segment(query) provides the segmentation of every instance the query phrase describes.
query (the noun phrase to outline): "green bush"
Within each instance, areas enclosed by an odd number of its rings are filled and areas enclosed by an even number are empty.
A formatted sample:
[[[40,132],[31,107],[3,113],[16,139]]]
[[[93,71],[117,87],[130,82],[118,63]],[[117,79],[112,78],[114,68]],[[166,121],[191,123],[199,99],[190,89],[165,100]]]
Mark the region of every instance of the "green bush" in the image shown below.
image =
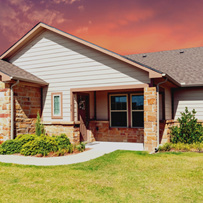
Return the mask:
[[[68,147],[69,153],[73,153],[74,149],[74,146],[72,144],[68,145]]]
[[[69,138],[65,135],[67,134],[62,134],[59,136],[52,136],[56,138],[55,139],[57,143],[58,150],[61,149],[67,149],[67,147],[71,144]]]
[[[14,140],[8,140],[6,141],[0,145],[0,154],[10,154],[19,153],[18,149],[18,145],[16,141]]]
[[[164,145],[160,146],[159,147],[159,151],[170,151],[172,147],[172,143],[165,143]]]
[[[81,142],[78,146],[77,144],[75,148],[80,152],[86,151],[85,150],[86,143],[85,142]]]
[[[18,137],[13,140],[8,140],[4,142],[0,145],[0,154],[11,154],[20,153],[21,150],[23,145],[30,141],[34,140],[36,137],[36,135],[32,135],[26,134],[25,135],[21,135],[17,136]]]
[[[56,152],[58,148],[57,145],[57,143],[55,137],[51,137],[43,135],[36,137],[35,139],[23,145],[20,153],[23,155],[28,156],[33,155],[31,156],[38,154],[42,154],[44,156],[48,155],[49,152]]]
[[[86,146],[86,142],[81,142],[80,144],[82,149],[85,150]]]
[[[177,142],[179,143],[166,143],[163,145],[159,147],[159,151],[171,151],[169,150],[174,149],[176,151],[199,151],[199,152],[203,150],[203,143],[192,143],[192,144]]]
[[[187,106],[185,109],[185,112],[181,112],[181,118],[178,118],[178,123],[179,121],[180,126],[175,126],[171,127],[171,141],[172,143],[176,143],[180,142],[183,143],[189,143],[189,144],[197,142],[202,142],[203,140],[203,128],[201,124],[199,123],[197,123],[197,118],[196,120],[195,115],[196,113],[194,109],[193,108],[192,112],[189,112]]]
[[[51,137],[43,134],[39,136],[26,134],[27,135],[20,135],[16,138],[13,140],[9,140],[0,145],[0,154],[11,154],[20,153],[25,156],[41,154],[45,156],[49,154],[49,152],[57,152],[58,150],[59,155],[64,155],[64,153],[68,153],[68,152],[72,153],[74,149],[72,143],[71,145],[69,138],[64,134],[59,135],[61,136],[55,136]]]

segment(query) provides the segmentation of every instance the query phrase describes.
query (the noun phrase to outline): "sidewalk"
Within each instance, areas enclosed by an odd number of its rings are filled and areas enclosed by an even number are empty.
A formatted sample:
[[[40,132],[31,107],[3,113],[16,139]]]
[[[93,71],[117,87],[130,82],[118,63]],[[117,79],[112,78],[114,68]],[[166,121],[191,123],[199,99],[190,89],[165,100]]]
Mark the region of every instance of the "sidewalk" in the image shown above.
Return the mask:
[[[79,163],[91,160],[99,157],[105,154],[118,150],[126,150],[143,151],[143,144],[136,143],[132,143],[106,142],[94,142],[86,145],[86,148],[92,148],[91,150],[81,153],[73,155],[56,157],[30,157],[11,155],[0,155],[0,162],[7,163],[11,163],[27,165],[46,166],[61,165],[65,165],[70,164]]]

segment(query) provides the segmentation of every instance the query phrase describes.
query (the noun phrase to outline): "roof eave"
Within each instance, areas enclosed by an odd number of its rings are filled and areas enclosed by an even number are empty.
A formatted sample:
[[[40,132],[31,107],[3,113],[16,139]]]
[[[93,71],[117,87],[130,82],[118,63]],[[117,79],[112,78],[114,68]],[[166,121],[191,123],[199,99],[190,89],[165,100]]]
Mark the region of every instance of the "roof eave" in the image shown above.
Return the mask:
[[[48,83],[44,81],[45,82],[41,81],[43,82],[27,79],[18,77],[13,77],[10,79],[17,80],[33,83],[38,84],[44,86],[49,85],[49,83]]]
[[[181,87],[181,84],[174,79],[170,76],[167,74],[163,73],[162,76],[168,78],[168,80],[169,80],[176,85],[180,87]]]
[[[0,56],[0,59],[7,59],[12,56],[15,52],[21,48],[33,38],[31,37],[33,37],[40,33],[45,29],[49,30],[68,38],[94,49],[108,55],[113,57],[119,60],[136,67],[141,69],[149,73],[149,78],[161,78],[162,76],[162,74],[158,71],[152,69],[136,62],[134,61],[128,60],[127,58],[108,50],[91,43],[74,36],[67,33],[45,24],[40,22],[27,33],[17,42],[5,52]]]
[[[203,84],[181,84],[181,87],[202,87],[203,85]]]

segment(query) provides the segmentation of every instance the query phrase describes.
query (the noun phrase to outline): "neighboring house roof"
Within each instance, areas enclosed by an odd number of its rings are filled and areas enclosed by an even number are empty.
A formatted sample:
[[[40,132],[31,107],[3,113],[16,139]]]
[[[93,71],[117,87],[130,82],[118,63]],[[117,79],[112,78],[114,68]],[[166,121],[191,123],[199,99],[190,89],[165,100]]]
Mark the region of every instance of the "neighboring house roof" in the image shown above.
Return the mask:
[[[194,48],[191,48],[174,50],[155,52],[143,54],[140,54],[126,55],[127,58],[138,61],[139,62],[147,65],[156,70],[163,72],[167,74],[174,79],[183,86],[203,86],[203,47],[198,47]]]
[[[49,30],[68,38],[69,39],[71,39],[77,42],[92,48],[103,53],[113,57],[119,60],[134,66],[143,70],[149,72],[149,78],[160,78],[162,77],[162,73],[159,71],[145,65],[139,62],[139,63],[135,61],[130,60],[127,58],[121,55],[120,55],[108,50],[89,42],[79,38],[60,30],[50,26],[44,23],[40,22],[35,26],[17,42],[12,46],[5,52],[1,55],[0,59],[7,59],[17,52],[20,49],[31,40],[45,30]]]
[[[48,83],[34,75],[18,67],[17,66],[5,61],[1,60],[0,61],[0,72],[3,73],[4,77],[5,75],[7,80],[12,80],[10,79],[25,81],[40,84],[47,85]]]

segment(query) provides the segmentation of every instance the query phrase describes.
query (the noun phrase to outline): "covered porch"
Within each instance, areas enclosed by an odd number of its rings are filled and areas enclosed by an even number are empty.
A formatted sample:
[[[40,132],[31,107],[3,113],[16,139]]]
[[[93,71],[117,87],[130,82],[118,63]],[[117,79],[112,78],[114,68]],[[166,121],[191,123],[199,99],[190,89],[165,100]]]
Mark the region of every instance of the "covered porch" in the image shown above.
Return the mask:
[[[71,121],[80,122],[80,140],[89,142],[108,142],[113,143],[117,142],[124,143],[137,143],[144,146],[144,150],[153,151],[157,146],[157,95],[155,87],[151,87],[147,84],[140,84],[138,85],[114,86],[71,89]]]

